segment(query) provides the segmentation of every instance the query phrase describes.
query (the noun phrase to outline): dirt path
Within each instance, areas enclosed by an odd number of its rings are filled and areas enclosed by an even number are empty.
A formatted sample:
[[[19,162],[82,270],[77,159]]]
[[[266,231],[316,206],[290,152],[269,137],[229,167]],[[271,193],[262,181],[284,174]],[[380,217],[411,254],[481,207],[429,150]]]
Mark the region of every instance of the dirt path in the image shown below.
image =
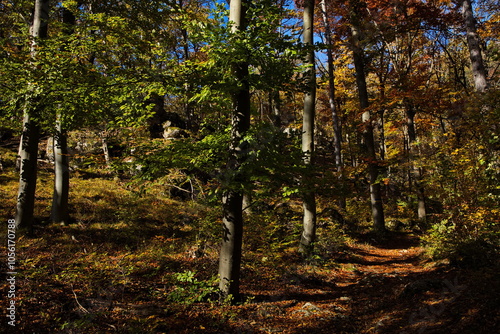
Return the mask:
[[[200,301],[192,304],[172,303],[165,295],[169,288],[160,275],[150,275],[151,279],[129,276],[126,289],[116,290],[117,301],[111,305],[107,296],[94,294],[85,296],[85,292],[53,280],[21,290],[26,297],[22,315],[28,320],[20,321],[30,333],[105,333],[130,332],[188,334],[198,333],[225,334],[248,334],[273,333],[296,334],[340,334],[344,333],[361,334],[429,334],[496,334],[500,326],[499,309],[500,285],[499,268],[461,269],[422,260],[418,237],[401,233],[391,235],[386,243],[378,243],[368,237],[363,237],[332,253],[332,257],[320,259],[313,263],[305,263],[295,251],[276,253],[276,259],[268,259],[261,256],[247,257],[243,265],[241,290],[246,297],[246,303],[234,306]],[[79,325],[69,330],[57,328],[46,330],[35,323],[47,325],[37,312],[41,304],[56,310],[64,307]],[[205,270],[210,273],[215,271],[215,257],[188,258],[184,256],[177,262],[167,262],[168,268],[175,266],[177,273],[189,267],[198,272]],[[52,247],[46,243],[47,254],[38,261],[53,261]],[[79,302],[88,310],[82,313],[77,296]],[[197,288],[194,283],[185,288]],[[25,279],[23,283],[34,282]]]
[[[237,315],[234,325],[239,333],[441,333],[494,333],[499,328],[496,301],[490,284],[498,281],[493,272],[480,279],[481,286],[474,285],[471,281],[477,281],[477,274],[423,262],[420,256],[423,250],[419,245],[418,238],[405,234],[397,234],[388,243],[378,244],[370,240],[353,243],[337,261],[341,266],[332,270],[319,270],[313,275],[290,271],[282,279],[280,288],[271,282],[261,282],[250,291],[256,297],[254,301],[234,310]]]

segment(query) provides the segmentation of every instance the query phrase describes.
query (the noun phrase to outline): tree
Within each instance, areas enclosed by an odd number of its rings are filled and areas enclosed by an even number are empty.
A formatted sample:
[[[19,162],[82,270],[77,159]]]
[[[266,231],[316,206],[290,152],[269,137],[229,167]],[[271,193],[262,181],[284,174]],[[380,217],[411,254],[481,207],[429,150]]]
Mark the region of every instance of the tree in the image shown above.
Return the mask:
[[[366,77],[365,57],[362,43],[363,41],[360,16],[364,11],[365,5],[361,0],[353,0],[350,2],[351,8],[350,18],[351,38],[351,44],[356,75],[356,80],[358,91],[359,104],[362,111],[362,129],[365,152],[365,158],[368,166],[370,197],[372,216],[375,231],[380,233],[385,231],[385,222],[380,181],[379,178],[379,165],[377,160],[373,128],[373,122],[369,108],[370,105],[367,86]]]
[[[21,228],[31,228],[33,223],[34,206],[37,175],[37,166],[38,144],[40,132],[40,127],[38,123],[37,116],[43,106],[39,102],[39,97],[44,92],[37,92],[35,87],[32,84],[24,109],[23,130],[20,145],[20,178],[17,203],[16,222],[16,227]],[[31,54],[32,60],[35,60],[41,41],[47,37],[49,14],[49,0],[35,0],[35,4],[30,34],[32,35]]]
[[[250,126],[250,89],[248,80],[249,72],[248,63],[244,60],[239,59],[232,64],[233,71],[238,87],[233,93],[233,110],[231,116],[231,132],[230,155],[227,168],[232,180],[224,191],[222,202],[223,206],[223,235],[219,261],[219,287],[224,297],[232,296],[236,302],[239,298],[239,287],[243,231],[243,189],[244,177],[239,170],[245,158],[245,148],[244,137]],[[232,25],[231,30],[233,35],[238,36],[238,33],[245,30],[247,25],[246,18],[246,12],[249,4],[248,0],[231,0],[229,20]]]
[[[335,73],[333,53],[333,43],[332,30],[328,13],[326,0],[321,0],[320,4],[321,8],[322,17],[325,33],[325,37],[327,48],[327,62],[328,92],[328,99],[330,110],[332,115],[333,127],[334,153],[336,167],[340,177],[343,168],[342,158],[341,127],[338,109],[335,102]],[[339,201],[339,205],[344,209],[346,204],[344,195]]]
[[[480,44],[480,40],[476,26],[476,20],[474,17],[471,0],[458,0],[457,3],[462,15],[466,32],[468,47],[472,70],[474,85],[476,92],[484,92],[488,87],[486,69],[484,65]]]
[[[33,219],[34,196],[36,184],[36,161],[39,132],[54,134],[55,142],[55,181],[51,219],[62,224],[67,221],[69,173],[65,135],[68,131],[105,122],[113,126],[132,126],[143,125],[151,110],[145,103],[153,94],[164,95],[165,74],[150,65],[168,62],[159,56],[157,48],[165,46],[160,43],[153,44],[144,40],[139,32],[144,26],[134,25],[131,18],[125,17],[125,11],[119,12],[122,16],[112,16],[109,12],[116,11],[116,5],[106,7],[107,12],[96,14],[90,10],[93,5],[85,1],[79,2],[66,1],[55,5],[62,9],[63,22],[51,22],[50,37],[47,33],[48,15],[45,2],[37,2],[37,8],[44,7],[34,13],[42,18],[33,21],[31,32],[31,51],[29,56],[25,55],[24,30],[20,29],[4,37],[8,44],[1,49],[9,54],[2,62],[2,74],[13,79],[1,86],[5,93],[1,104],[8,117],[16,117],[20,105],[24,105],[24,126],[20,151],[21,171],[17,210],[17,223],[29,227]],[[167,39],[163,31],[154,33],[157,40],[162,42]],[[24,66],[29,59],[32,66]],[[128,27],[137,28],[132,33]],[[78,24],[74,23],[78,15]],[[41,28],[36,27],[38,21]]]
[[[56,125],[53,143],[54,165],[54,185],[51,215],[52,222],[64,225],[68,222],[69,216],[68,201],[69,203],[69,182],[70,178],[69,171],[69,160],[67,140],[67,131],[61,120],[61,115],[59,114],[56,120]],[[67,36],[72,34],[73,32],[76,19],[73,13],[67,8],[63,6],[62,11],[63,34]]]
[[[308,167],[313,165],[314,151],[314,133],[316,98],[316,74],[315,70],[314,37],[314,31],[313,27],[314,19],[314,0],[306,0],[304,3],[303,26],[303,42],[308,51],[304,65],[308,67],[304,75],[306,83],[306,90],[304,94],[303,126],[302,139],[302,151],[304,155],[304,164]],[[315,194],[310,185],[304,189],[303,198],[303,208],[304,212],[303,221],[303,230],[300,241],[301,251],[308,253],[316,237],[316,205]]]
[[[429,52],[426,43],[427,39],[422,31],[421,27],[434,26],[439,29],[442,21],[442,16],[439,10],[431,5],[422,6],[412,3],[398,3],[395,7],[392,3],[385,6],[381,6],[369,10],[370,15],[377,30],[377,36],[380,41],[380,66],[376,71],[380,87],[380,99],[383,104],[387,103],[385,90],[388,80],[394,80],[393,88],[395,96],[401,100],[401,106],[404,110],[407,135],[408,139],[405,143],[409,165],[408,180],[410,190],[415,189],[417,200],[417,213],[419,221],[426,221],[426,208],[424,187],[422,182],[423,170],[415,165],[418,154],[417,135],[415,117],[419,106],[417,102],[421,93],[419,89],[422,81],[429,80],[429,74],[425,71],[430,65],[426,57]],[[379,112],[383,121],[384,109]],[[385,129],[382,123],[381,130]],[[429,14],[433,14],[431,19]]]
[[[416,189],[417,199],[417,215],[420,222],[425,222],[427,214],[425,190],[422,182],[423,176],[423,169],[415,165],[416,156],[418,155],[417,138],[417,134],[415,124],[415,117],[416,113],[415,108],[410,102],[405,109],[407,118],[406,119],[406,123],[408,135],[408,154],[411,166],[410,167],[410,173],[413,177],[414,184]]]

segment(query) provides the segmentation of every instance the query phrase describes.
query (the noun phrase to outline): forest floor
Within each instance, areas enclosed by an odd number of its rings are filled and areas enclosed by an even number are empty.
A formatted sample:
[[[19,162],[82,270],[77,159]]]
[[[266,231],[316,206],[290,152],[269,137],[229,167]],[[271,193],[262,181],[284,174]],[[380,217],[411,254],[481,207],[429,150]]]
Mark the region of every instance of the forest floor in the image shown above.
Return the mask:
[[[298,254],[295,243],[281,241],[288,232],[279,231],[280,221],[267,221],[261,216],[250,220],[245,233],[241,288],[244,298],[242,303],[235,305],[217,300],[214,284],[217,267],[217,233],[219,224],[213,214],[194,202],[176,201],[165,196],[131,193],[130,184],[111,177],[76,173],[72,179],[71,213],[75,220],[66,227],[46,223],[40,218],[32,235],[16,235],[16,328],[18,333],[358,333],[496,333],[500,327],[499,307],[500,287],[499,267],[461,268],[425,259],[418,234],[392,232],[381,242],[368,233],[352,233],[340,244],[324,254],[305,260]],[[0,266],[3,278],[0,283],[1,307],[0,333],[16,333],[7,323],[6,306],[8,301],[6,232],[5,223],[0,229],[2,259]],[[16,174],[7,171],[1,174],[0,210],[2,219],[6,221],[14,214],[17,182]],[[42,169],[37,192],[37,216],[42,217],[50,206],[51,190],[50,172]]]
[[[292,264],[289,271],[277,280],[256,279],[243,284],[243,291],[253,300],[242,306],[227,308],[222,311],[231,314],[230,320],[231,328],[220,328],[225,333],[442,333],[495,333],[499,329],[500,322],[498,302],[500,282],[497,271],[492,268],[480,272],[463,270],[421,260],[422,248],[418,246],[420,240],[411,234],[399,233],[393,235],[388,242],[378,243],[366,236],[348,245],[347,249],[337,258],[338,268],[325,270],[298,270]],[[184,333],[201,332],[211,332],[207,326],[219,311],[211,314],[201,304],[191,308],[189,318],[173,315],[174,332]],[[185,329],[186,320],[191,324],[189,329]]]

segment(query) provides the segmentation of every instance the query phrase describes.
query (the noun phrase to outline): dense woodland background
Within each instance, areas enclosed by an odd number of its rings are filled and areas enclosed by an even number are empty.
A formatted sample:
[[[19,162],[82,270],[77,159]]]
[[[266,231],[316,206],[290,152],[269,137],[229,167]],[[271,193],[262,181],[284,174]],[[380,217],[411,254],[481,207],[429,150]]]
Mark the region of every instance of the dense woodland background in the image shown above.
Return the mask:
[[[96,1],[2,0],[0,4],[0,220],[16,219],[17,329],[20,333],[271,333],[493,333],[498,328],[500,189],[500,7],[496,0],[449,0],[241,1]],[[2,280],[2,329],[12,331],[4,319],[8,285]],[[2,254],[6,254],[7,225],[1,224]],[[3,274],[7,272],[7,260],[0,261]]]

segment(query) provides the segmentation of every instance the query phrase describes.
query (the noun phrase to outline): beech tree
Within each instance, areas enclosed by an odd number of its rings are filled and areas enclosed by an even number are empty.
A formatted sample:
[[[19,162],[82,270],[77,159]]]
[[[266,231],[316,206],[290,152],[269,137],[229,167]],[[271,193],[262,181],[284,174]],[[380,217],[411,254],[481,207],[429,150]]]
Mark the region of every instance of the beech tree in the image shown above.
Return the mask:
[[[422,70],[431,67],[426,57],[431,51],[421,26],[442,28],[443,16],[439,9],[431,5],[422,6],[414,3],[398,3],[396,7],[393,3],[377,7],[372,4],[372,8],[368,9],[371,21],[377,29],[376,38],[380,46],[379,64],[374,65],[380,87],[379,100],[388,105],[386,87],[388,83],[395,82],[389,89],[397,94],[401,101],[400,106],[404,111],[407,138],[404,143],[408,160],[408,189],[416,194],[418,219],[422,222],[426,220],[426,201],[423,180],[423,169],[417,166],[419,151],[417,133],[417,126],[415,120],[419,107],[419,99],[422,93],[419,88],[419,82],[429,80],[430,74]],[[381,132],[382,142],[384,128],[383,119],[384,109],[380,111],[382,121]],[[385,150],[384,145],[381,145],[381,152]]]
[[[332,11],[328,6],[328,2],[325,0],[321,0],[320,3],[321,16],[324,32],[326,45],[327,65],[326,72],[328,84],[327,88],[328,98],[328,103],[332,118],[333,136],[333,146],[336,168],[338,175],[338,179],[342,178],[343,165],[342,150],[342,128],[339,113],[339,107],[336,103],[335,73],[334,56],[334,40],[332,27],[331,23]],[[343,191],[341,192],[341,196],[338,201],[339,208],[346,209],[346,197]]]
[[[67,223],[69,218],[69,211],[68,207],[69,197],[69,183],[70,179],[69,170],[69,156],[68,149],[67,130],[62,123],[60,113],[56,120],[55,132],[53,139],[54,169],[54,185],[51,215],[51,219],[54,223],[63,224],[63,225]],[[63,6],[62,12],[63,34],[67,36],[73,33],[75,22],[75,15],[67,8]]]
[[[353,55],[353,59],[356,75],[356,80],[358,91],[359,105],[362,111],[362,116],[361,118],[366,162],[368,166],[369,181],[370,199],[373,223],[375,232],[381,233],[385,231],[385,221],[380,180],[379,179],[379,165],[376,153],[376,148],[373,130],[373,120],[369,108],[370,105],[367,86],[366,76],[365,57],[363,47],[363,34],[361,18],[362,13],[365,12],[365,3],[361,0],[352,0],[350,3],[350,17],[351,39],[350,43]]]
[[[31,228],[33,223],[34,205],[37,175],[37,167],[38,145],[40,131],[40,127],[38,123],[37,116],[39,117],[42,106],[40,103],[40,97],[44,93],[37,91],[36,87],[32,84],[26,100],[24,111],[23,128],[19,151],[20,159],[20,177],[17,204],[16,221],[16,227],[21,228]],[[49,13],[49,0],[35,0],[32,22],[30,32],[32,37],[31,48],[31,55],[33,62],[36,58],[38,50],[42,42],[47,36]]]
[[[471,0],[457,0],[457,5],[463,17],[466,34],[473,79],[475,90],[478,92],[484,92],[487,88],[488,84],[487,79],[487,74],[483,59],[480,43],[480,39],[476,27],[476,20],[473,13],[472,2]]]
[[[342,172],[341,133],[341,127],[337,107],[335,103],[335,73],[333,51],[334,44],[333,43],[332,28],[330,22],[330,17],[326,0],[321,0],[320,5],[321,7],[322,19],[324,27],[325,39],[327,48],[326,52],[327,56],[328,97],[329,106],[332,115],[334,139],[334,153],[336,166],[338,172]]]
[[[50,37],[46,32],[49,16],[47,2],[37,1],[32,27],[30,31],[31,39],[30,66],[24,66],[22,38],[13,38],[8,41],[18,48],[8,47],[9,55],[3,63],[2,71],[14,80],[5,84],[10,101],[4,103],[8,114],[14,118],[20,105],[24,105],[24,127],[19,151],[21,168],[16,220],[20,226],[30,227],[33,220],[33,210],[36,181],[36,160],[38,153],[38,138],[41,131],[54,136],[55,174],[51,219],[58,223],[66,223],[68,219],[69,172],[66,133],[71,130],[106,122],[115,126],[141,126],[151,114],[151,109],[146,102],[152,94],[164,94],[164,77],[155,69],[144,67],[158,61],[155,48],[162,44],[152,45],[133,34],[135,39],[120,35],[131,26],[131,19],[122,19],[107,12],[96,15],[90,9],[91,5],[67,1],[56,5],[61,9],[62,22],[53,19]],[[163,41],[162,31],[156,34],[158,41]],[[78,24],[74,24],[76,12],[79,17]],[[136,71],[138,65],[143,66],[140,71]],[[17,34],[24,37],[22,29]],[[150,61],[143,60],[149,56]]]
[[[315,119],[316,97],[316,76],[315,65],[314,42],[314,30],[313,26],[314,22],[314,0],[306,0],[304,3],[303,26],[303,42],[307,50],[307,55],[304,64],[307,68],[304,75],[306,84],[306,90],[304,94],[303,126],[302,133],[302,151],[304,155],[304,164],[307,166],[312,166],[314,162],[314,133]],[[312,245],[316,238],[316,201],[314,191],[309,184],[304,190],[303,197],[303,208],[304,212],[303,221],[303,230],[300,242],[301,250],[305,252],[309,252]]]
[[[239,300],[239,286],[242,248],[243,230],[243,188],[241,184],[245,181],[240,169],[246,155],[244,137],[250,126],[250,89],[248,80],[249,72],[248,63],[243,59],[239,59],[232,64],[233,72],[238,87],[233,93],[233,110],[231,114],[231,138],[229,150],[230,154],[226,172],[232,174],[232,184],[224,192],[222,201],[223,209],[223,234],[219,260],[219,288],[225,297],[232,296],[235,300]],[[250,1],[242,0],[231,0],[229,19],[231,25],[231,31],[235,36],[246,29],[246,12]]]

